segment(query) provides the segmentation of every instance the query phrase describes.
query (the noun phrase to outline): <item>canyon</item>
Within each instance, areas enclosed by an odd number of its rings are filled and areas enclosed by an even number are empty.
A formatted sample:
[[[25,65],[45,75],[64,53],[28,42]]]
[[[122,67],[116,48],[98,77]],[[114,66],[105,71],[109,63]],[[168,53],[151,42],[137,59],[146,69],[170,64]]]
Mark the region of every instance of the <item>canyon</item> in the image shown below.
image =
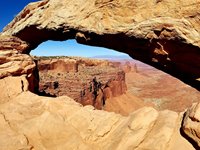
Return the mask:
[[[106,99],[119,96],[120,95],[125,94],[127,88],[125,82],[125,75],[124,71],[119,68],[113,66],[110,62],[102,60],[98,60],[76,57],[45,57],[38,57],[36,58],[38,65],[40,80],[39,90],[41,94],[43,93],[47,95],[57,96],[61,96],[65,95],[70,97],[83,105],[91,105],[98,109],[102,109],[105,104]]]
[[[109,111],[126,115],[144,106],[151,106],[158,110],[163,110],[167,109],[172,111],[181,112],[192,105],[195,102],[199,102],[200,98],[199,92],[191,87],[165,73],[135,60],[127,59],[119,59],[103,60],[79,57],[73,57],[56,56],[52,57],[36,57],[40,78],[39,87],[40,95],[56,97],[61,96],[68,96],[84,106],[87,105],[92,105],[97,109]]]
[[[0,149],[7,150],[25,149],[29,150],[80,149],[103,149],[107,150],[114,149],[119,150],[123,149],[150,150],[189,150],[200,149],[199,129],[200,125],[199,83],[200,73],[200,51],[199,2],[195,0],[188,1],[184,0],[175,1],[169,0],[142,1],[134,0],[89,0],[85,1],[77,0],[43,0],[28,5],[17,15],[11,23],[6,26],[0,36],[0,142]],[[143,65],[137,65],[137,71],[131,72],[129,67],[121,68],[126,74],[126,82],[127,88],[126,93],[109,98],[105,102],[105,108],[113,112],[95,109],[95,107],[100,108],[99,104],[94,106],[88,105],[84,106],[67,96],[50,97],[38,95],[40,75],[36,60],[30,56],[30,51],[46,40],[62,40],[75,39],[78,43],[109,48],[126,53],[132,57],[162,70],[194,87],[194,89],[173,78],[153,69],[149,69]],[[77,59],[72,59],[66,67],[59,67],[64,65],[64,60],[46,62],[53,65],[48,70],[66,71],[73,74],[80,73],[76,63]],[[130,98],[137,105],[128,113]],[[144,88],[148,82],[152,83],[145,92]],[[158,95],[166,95],[166,99],[159,99]],[[119,106],[123,106],[124,110],[119,113]],[[91,78],[95,84],[98,79]],[[122,79],[117,75],[115,80]],[[40,69],[46,68],[44,64]],[[115,67],[119,63],[114,63]],[[57,87],[56,82],[53,87]],[[175,91],[179,95],[174,95]]]

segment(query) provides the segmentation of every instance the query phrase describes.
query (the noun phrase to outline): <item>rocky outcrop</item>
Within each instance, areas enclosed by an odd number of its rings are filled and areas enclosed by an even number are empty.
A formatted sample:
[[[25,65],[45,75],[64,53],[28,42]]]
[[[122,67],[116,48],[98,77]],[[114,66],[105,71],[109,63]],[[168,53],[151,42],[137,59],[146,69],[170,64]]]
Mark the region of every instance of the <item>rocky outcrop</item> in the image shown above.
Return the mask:
[[[123,69],[125,73],[131,72],[132,71],[132,67],[129,61],[126,61],[124,65],[122,65],[122,69]]]
[[[28,91],[28,88],[29,84],[26,78],[26,75],[23,75],[19,77],[7,77],[3,79],[0,80],[0,92],[1,90],[0,99],[0,104],[4,103],[14,98],[20,94],[25,91]]]
[[[175,1],[168,0],[150,1],[146,0],[141,2],[136,0],[133,1],[129,0],[89,0],[85,1],[75,0],[71,1],[67,0],[63,1],[53,0],[47,0],[29,4],[26,8],[19,13],[16,17],[4,30],[3,35],[14,35],[30,44],[29,51],[44,41],[49,40],[65,40],[74,38],[80,43],[105,47],[113,49],[127,53],[131,56],[144,62],[148,63],[173,75],[199,88],[199,81],[197,80],[200,76],[199,68],[200,56],[200,32],[199,9],[200,3],[195,0],[188,1],[186,0]]]
[[[115,78],[111,78],[106,84],[104,90],[104,91],[108,91],[104,93],[106,94],[104,95],[106,95],[105,98],[108,99],[106,98],[116,97],[120,95],[124,94],[127,89],[125,81],[125,73],[123,71],[119,71],[121,72],[118,72],[116,77]]]
[[[3,149],[46,149],[50,150],[57,149],[82,149],[80,150],[89,149],[104,149],[106,150],[115,149],[119,150],[124,149],[134,149],[139,150],[144,149],[167,150],[175,150],[179,149],[186,150],[195,150],[190,143],[180,135],[179,130],[181,126],[182,114],[180,114],[167,110],[159,112],[154,109],[149,107],[145,107],[132,113],[127,117],[123,117],[120,115],[103,111],[96,110],[91,106],[87,106],[83,107],[70,98],[66,96],[55,98],[41,97],[29,92],[23,92],[0,105],[0,147]],[[10,81],[6,84],[12,84]]]
[[[22,54],[27,50],[28,46],[27,44],[18,38],[10,36],[0,36],[0,74],[0,78],[2,78],[11,75],[15,76],[24,74],[29,73],[31,73],[35,65],[32,58],[25,54]]]
[[[72,59],[75,59],[79,64],[80,65],[87,66],[85,67],[94,66],[105,67],[110,65],[110,62],[106,60],[94,59],[90,58],[78,57],[72,57]]]
[[[193,141],[194,147],[195,145],[196,149],[199,149],[200,147],[200,122],[199,124],[200,120],[200,103],[194,103],[191,108],[188,109],[185,113],[182,124],[183,125],[182,128],[183,133],[184,131],[184,135],[187,139],[188,137],[190,141]]]
[[[29,86],[28,89],[33,92],[36,92],[38,88],[39,81],[38,80],[38,74],[36,65],[34,61],[29,55],[25,54],[23,54],[27,52],[28,47],[27,43],[23,41],[16,37],[10,36],[0,36],[0,79],[1,79],[8,76],[19,76],[23,75],[27,78],[29,82]]]
[[[81,95],[79,100],[77,101],[84,105],[91,105],[98,109],[103,109],[104,105],[106,104],[106,100],[110,98],[117,97],[126,93],[127,87],[125,81],[125,73],[122,71],[120,71],[116,73],[118,74],[113,74],[112,77],[110,77],[109,81],[105,82],[99,82],[96,78],[95,76],[92,81],[91,80],[88,88],[83,88],[85,89],[81,90]],[[106,74],[102,74],[105,76],[106,76]]]
[[[40,71],[47,71],[45,72],[49,71],[60,72],[66,73],[71,72],[78,72],[78,62],[76,60],[72,59],[68,58],[70,59],[64,58],[54,58],[48,57],[50,58],[46,57],[42,58],[37,57],[38,69]]]

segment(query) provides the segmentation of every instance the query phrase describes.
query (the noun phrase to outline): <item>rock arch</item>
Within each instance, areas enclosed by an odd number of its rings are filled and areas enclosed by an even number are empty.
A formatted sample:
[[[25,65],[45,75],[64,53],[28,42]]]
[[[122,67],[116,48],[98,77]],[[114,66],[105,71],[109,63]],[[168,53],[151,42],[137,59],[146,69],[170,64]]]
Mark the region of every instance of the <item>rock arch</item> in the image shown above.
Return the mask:
[[[109,1],[105,0],[101,1],[97,0],[93,1],[93,0],[82,1],[76,0],[70,1],[47,0],[31,3],[20,12],[16,17],[8,26],[4,28],[2,35],[11,35],[17,37],[29,45],[20,52],[26,54],[43,42],[47,40],[59,40],[76,39],[78,43],[109,48],[129,54],[133,58],[137,59],[156,67],[174,76],[199,89],[200,67],[200,40],[199,15],[198,10],[191,6],[198,8],[200,4],[192,1],[188,2],[182,0],[169,5],[170,0],[166,1],[159,1],[159,3],[152,1],[147,1],[142,2],[136,1]]]
[[[59,97],[55,102],[51,98],[41,97],[27,91],[28,89],[34,91],[37,87],[37,69],[36,64],[32,58],[27,54],[35,47],[42,42],[48,39],[59,40],[66,40],[72,38],[76,38],[79,43],[106,47],[125,52],[134,57],[169,72],[174,75],[199,87],[198,80],[200,76],[199,72],[200,52],[200,32],[199,8],[200,4],[195,0],[181,0],[177,1],[169,0],[145,0],[141,1],[137,0],[65,0],[45,0],[35,3],[29,4],[4,30],[0,37],[0,102],[1,106],[0,113],[2,142],[0,144],[3,149],[50,149],[54,148],[63,149],[71,149],[75,148],[84,149],[131,149],[186,149],[188,150],[199,149],[199,132],[198,128],[199,116],[199,104],[194,104],[184,115],[167,110],[159,112],[151,108],[143,108],[133,113],[126,117],[102,111],[101,113],[91,107],[82,107],[67,97]],[[180,135],[179,128],[181,130],[196,143],[192,145]]]

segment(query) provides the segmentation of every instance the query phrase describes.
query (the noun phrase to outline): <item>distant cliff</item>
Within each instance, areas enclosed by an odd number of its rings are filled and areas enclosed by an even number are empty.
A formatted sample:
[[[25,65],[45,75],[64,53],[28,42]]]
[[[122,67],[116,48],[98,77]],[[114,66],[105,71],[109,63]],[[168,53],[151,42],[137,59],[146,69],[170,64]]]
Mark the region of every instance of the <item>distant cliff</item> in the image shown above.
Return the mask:
[[[72,97],[76,101],[84,105],[93,105],[95,108],[100,109],[104,106],[106,99],[119,96],[125,93],[127,89],[125,81],[125,72],[117,66],[113,65],[114,64],[104,60],[98,60],[85,58],[75,57],[39,57],[35,59],[37,59],[40,77],[40,84],[39,89],[40,93],[44,95],[55,96],[59,96],[66,95]]]

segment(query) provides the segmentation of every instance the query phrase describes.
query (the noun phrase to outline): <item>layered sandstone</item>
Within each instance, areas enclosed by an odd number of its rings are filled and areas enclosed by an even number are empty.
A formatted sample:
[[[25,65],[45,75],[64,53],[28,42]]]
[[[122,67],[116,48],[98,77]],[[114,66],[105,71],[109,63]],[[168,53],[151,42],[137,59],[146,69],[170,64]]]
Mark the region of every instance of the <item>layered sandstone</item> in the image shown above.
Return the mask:
[[[25,54],[22,54],[27,50],[28,46],[25,42],[16,37],[8,36],[0,36],[0,49],[1,53],[0,58],[0,78],[11,75],[16,76],[18,75],[31,73],[35,65],[32,58]]]
[[[150,0],[141,1],[135,0],[134,1],[128,0],[89,0],[85,1],[75,0],[66,0],[62,1],[56,0],[46,0],[43,1],[32,3],[22,10],[16,17],[4,30],[3,34],[16,36],[30,44],[29,51],[44,41],[49,40],[65,40],[74,38],[80,43],[105,47],[124,52],[137,59],[155,66],[189,83],[198,88],[199,86],[199,81],[197,80],[200,76],[199,66],[200,58],[200,42],[199,11],[200,3],[195,0],[181,0],[177,1],[167,0]]]
[[[200,147],[200,135],[199,137],[200,133],[200,104],[198,103],[194,103],[191,108],[188,109],[185,113],[183,119],[182,126],[183,124],[182,130],[185,134],[185,135],[188,139],[189,140],[195,142],[192,144],[196,147],[195,148],[199,149]]]
[[[116,97],[126,93],[126,89],[127,91],[125,80],[125,73],[118,67],[114,67],[107,61],[86,58],[76,57],[60,57],[55,58],[49,57],[37,57],[38,66],[40,74],[40,86],[39,90],[41,94],[45,94],[51,96],[61,96],[65,95],[71,97],[76,101],[84,105],[92,105],[98,109],[102,109],[105,104],[106,99]],[[55,64],[59,64],[59,66],[55,67]],[[63,65],[59,62],[64,62]]]
[[[23,75],[28,79],[29,85],[29,90],[33,92],[36,92],[38,87],[38,74],[35,62],[34,61],[29,55],[23,53],[27,53],[28,45],[27,43],[23,41],[16,37],[10,36],[4,36],[0,35],[0,79],[1,79],[8,76],[19,76]],[[6,81],[5,84],[6,86]],[[14,82],[13,85],[14,87]]]
[[[72,59],[68,58],[70,59],[64,58],[66,59],[60,58],[48,57],[44,58],[46,57],[40,58],[36,57],[35,59],[37,60],[38,68],[39,71],[43,71],[48,72],[46,71],[61,72],[66,72],[64,73],[73,72],[78,72],[78,62],[76,60]]]

